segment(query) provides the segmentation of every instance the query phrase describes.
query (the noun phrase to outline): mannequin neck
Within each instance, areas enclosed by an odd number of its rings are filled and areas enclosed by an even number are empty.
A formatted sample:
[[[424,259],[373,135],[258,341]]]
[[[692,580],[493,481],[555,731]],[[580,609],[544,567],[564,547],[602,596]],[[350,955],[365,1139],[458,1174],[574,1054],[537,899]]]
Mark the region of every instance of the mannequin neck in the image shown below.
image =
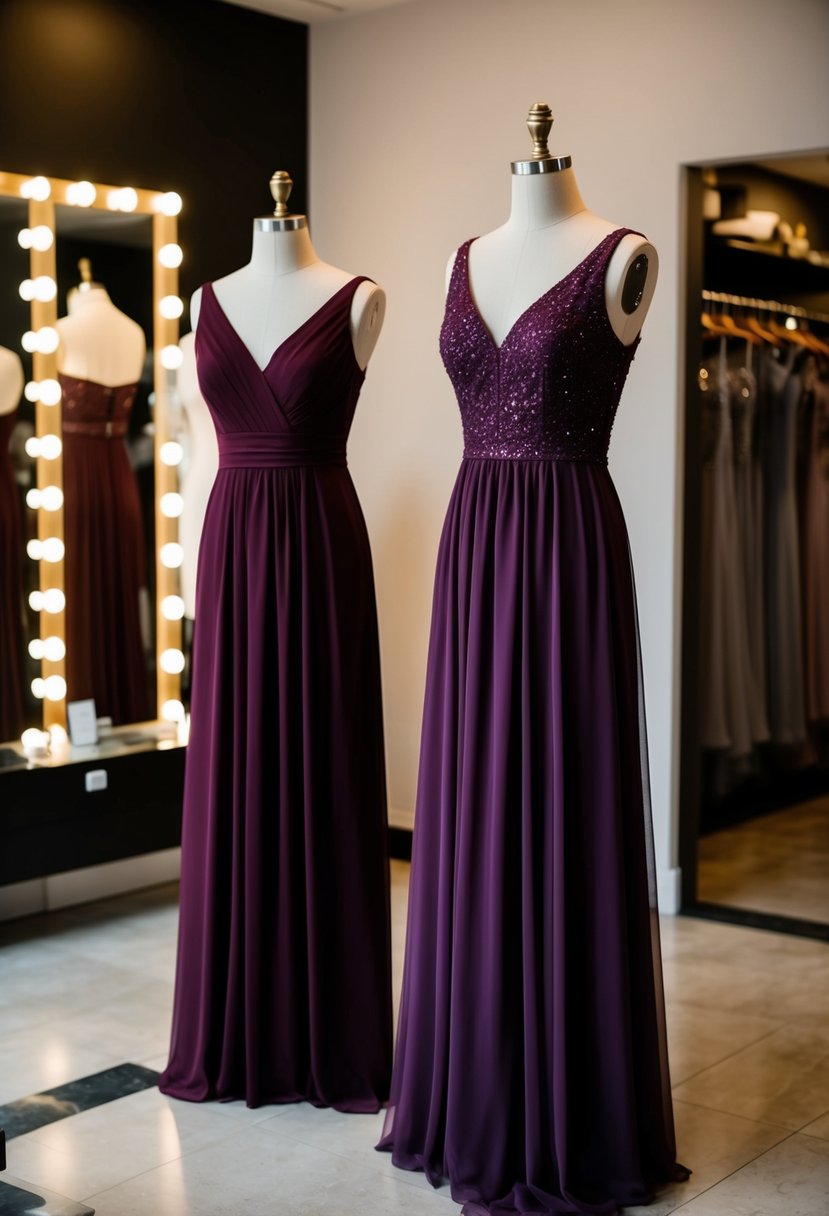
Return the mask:
[[[94,286],[80,287],[70,293],[67,299],[67,310],[70,315],[90,306],[97,304],[111,303],[108,293],[103,286],[96,284]]]
[[[522,232],[552,226],[586,209],[572,167],[551,173],[527,175],[513,174],[512,181],[511,211],[506,227]]]
[[[254,226],[251,256],[248,266],[254,273],[261,273],[270,277],[274,275],[286,275],[305,268],[320,260],[312,244],[307,227],[293,230],[277,231],[263,231]]]

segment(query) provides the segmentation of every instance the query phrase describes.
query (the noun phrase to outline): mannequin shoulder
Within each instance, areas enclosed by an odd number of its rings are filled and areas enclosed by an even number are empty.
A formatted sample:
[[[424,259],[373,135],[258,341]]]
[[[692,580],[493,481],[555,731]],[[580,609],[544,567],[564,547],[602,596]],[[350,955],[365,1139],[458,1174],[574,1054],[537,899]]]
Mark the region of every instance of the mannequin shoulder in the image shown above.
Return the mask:
[[[658,275],[659,262],[657,250],[651,242],[638,233],[628,233],[619,242],[609,260],[605,277],[605,299],[610,323],[619,340],[626,346],[633,342],[640,331],[654,294]]]
[[[370,280],[364,280],[355,290],[351,305],[350,322],[352,339],[356,360],[362,371],[365,369],[373,352],[380,334],[385,316],[386,306],[386,294],[382,288]]]
[[[195,333],[197,326],[201,307],[203,288],[199,286],[192,294],[190,300],[190,318],[191,330]]]

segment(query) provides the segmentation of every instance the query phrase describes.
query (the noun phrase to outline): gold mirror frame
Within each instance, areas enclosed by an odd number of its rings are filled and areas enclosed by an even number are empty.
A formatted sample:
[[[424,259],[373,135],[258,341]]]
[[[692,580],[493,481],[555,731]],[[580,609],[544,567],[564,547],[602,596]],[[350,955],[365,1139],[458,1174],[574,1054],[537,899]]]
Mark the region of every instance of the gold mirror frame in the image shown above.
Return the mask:
[[[33,362],[33,378],[26,386],[25,397],[35,404],[36,435],[29,447],[37,464],[37,488],[56,487],[60,494],[49,496],[62,504],[48,511],[42,503],[37,508],[37,540],[29,555],[38,562],[40,597],[58,591],[37,609],[41,642],[49,638],[51,657],[41,657],[41,675],[35,683],[35,694],[43,698],[43,729],[66,728],[66,702],[63,485],[61,400],[57,374],[57,345],[52,335],[58,314],[56,271],[56,205],[144,214],[152,218],[153,289],[155,570],[156,574],[156,682],[158,719],[184,721],[180,674],[185,663],[180,641],[183,605],[180,599],[178,570],[181,560],[177,521],[180,511],[177,470],[182,451],[171,432],[171,397],[180,363],[179,320],[184,307],[178,293],[182,254],[177,238],[177,217],[182,204],[176,193],[0,172],[0,195],[28,201],[28,233],[20,243],[29,249],[29,278],[21,284],[21,296],[30,302],[30,334],[26,335]],[[45,329],[47,341],[37,339]]]

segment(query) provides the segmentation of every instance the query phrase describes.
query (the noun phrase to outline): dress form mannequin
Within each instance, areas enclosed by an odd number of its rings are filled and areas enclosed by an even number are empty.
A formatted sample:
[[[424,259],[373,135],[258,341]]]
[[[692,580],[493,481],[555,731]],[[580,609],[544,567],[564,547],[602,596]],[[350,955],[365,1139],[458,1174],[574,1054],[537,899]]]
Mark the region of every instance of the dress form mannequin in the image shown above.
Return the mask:
[[[194,620],[197,556],[207,502],[218,467],[218,450],[214,425],[207,406],[200,392],[196,370],[194,333],[189,333],[181,339],[180,346],[183,356],[183,362],[178,372],[178,388],[187,417],[189,433],[188,460],[181,478],[181,491],[184,503],[179,523],[179,539],[183,549],[183,560],[181,568],[181,591],[187,617]]]
[[[531,109],[527,124],[534,141],[532,160],[512,163],[512,201],[509,219],[501,227],[473,242],[469,254],[470,288],[479,312],[496,344],[500,345],[516,321],[532,303],[565,277],[609,234],[619,226],[588,211],[578,188],[569,157],[552,157],[546,147],[553,119],[548,106],[538,103]],[[625,346],[634,341],[644,320],[656,286],[658,259],[655,248],[642,237],[631,233],[622,239],[609,262],[605,285],[605,298],[611,327]],[[447,289],[454,261],[454,254],[447,270]]]
[[[61,340],[58,355],[58,370],[64,375],[112,387],[137,383],[141,377],[146,351],[146,341],[142,328],[113,304],[105,288],[91,280],[91,271],[88,259],[80,259],[82,281],[77,289],[69,293],[67,303],[68,315],[56,321]]]
[[[0,415],[8,414],[18,406],[23,392],[25,380],[22,362],[16,353],[0,345]]]
[[[354,276],[322,261],[312,246],[305,216],[288,214],[287,202],[293,182],[287,173],[279,171],[271,178],[271,191],[277,204],[273,216],[255,218],[251,259],[247,265],[213,283],[217,300],[232,326],[260,368],[264,369],[276,349]],[[385,314],[385,293],[371,281],[365,281],[356,289],[350,315],[350,326],[356,360],[362,370],[366,367],[378,339]],[[201,301],[201,288],[191,298],[191,326],[196,331]]]

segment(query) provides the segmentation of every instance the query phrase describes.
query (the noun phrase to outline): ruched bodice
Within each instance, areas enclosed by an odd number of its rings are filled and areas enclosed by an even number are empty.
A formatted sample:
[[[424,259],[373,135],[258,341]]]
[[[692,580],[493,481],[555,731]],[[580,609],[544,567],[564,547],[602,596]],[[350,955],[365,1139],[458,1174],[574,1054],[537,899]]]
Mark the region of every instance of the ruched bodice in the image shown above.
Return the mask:
[[[608,234],[591,253],[520,315],[499,347],[495,344],[475,304],[469,280],[469,251],[472,239],[459,248],[452,271],[440,341],[441,354],[456,393],[462,417],[466,458],[585,460],[605,463],[614,417],[639,339],[626,346],[618,339],[609,322],[604,295],[605,272],[613,251],[630,229],[622,228]]]
[[[314,464],[345,464],[345,447],[365,373],[356,362],[348,321],[354,293],[365,276],[353,277],[278,346],[264,369],[260,368],[223,311],[211,284],[206,285],[195,339],[200,387],[216,426],[221,467],[283,467]]]

